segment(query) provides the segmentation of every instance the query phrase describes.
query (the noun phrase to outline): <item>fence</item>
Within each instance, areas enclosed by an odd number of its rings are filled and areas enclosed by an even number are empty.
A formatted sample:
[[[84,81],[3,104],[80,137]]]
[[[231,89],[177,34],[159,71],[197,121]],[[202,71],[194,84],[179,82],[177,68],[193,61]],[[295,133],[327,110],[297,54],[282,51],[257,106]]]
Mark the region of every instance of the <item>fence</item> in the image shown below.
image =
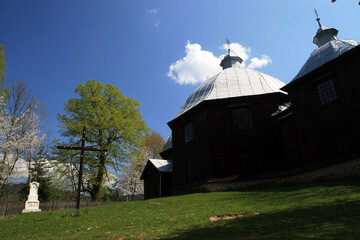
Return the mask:
[[[58,202],[54,201],[55,202],[40,202],[40,207],[41,211],[53,211],[67,209],[75,209],[76,205],[75,201]],[[3,218],[9,216],[13,216],[21,214],[23,209],[25,208],[25,203],[13,203],[9,203],[0,205],[0,218]],[[85,207],[103,205],[113,204],[118,203],[123,201],[106,201],[102,202],[88,201],[81,201],[80,203],[80,207]],[[136,195],[138,196],[134,196],[134,201],[143,200],[143,195]],[[124,201],[129,201],[130,197],[124,197]]]

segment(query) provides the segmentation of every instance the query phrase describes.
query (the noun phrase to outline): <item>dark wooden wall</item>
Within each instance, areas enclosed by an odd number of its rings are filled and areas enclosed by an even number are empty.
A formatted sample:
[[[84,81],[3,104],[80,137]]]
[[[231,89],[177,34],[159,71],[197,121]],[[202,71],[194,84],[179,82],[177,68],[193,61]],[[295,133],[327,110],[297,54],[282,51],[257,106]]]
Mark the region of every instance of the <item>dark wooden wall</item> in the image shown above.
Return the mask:
[[[360,60],[359,47],[353,51],[346,53],[334,61],[330,62],[316,71],[289,85],[286,89],[292,102],[293,114],[290,118],[279,121],[282,133],[283,143],[286,149],[291,150],[286,152],[284,158],[292,160],[287,162],[287,168],[309,165],[307,166],[324,166],[333,163],[360,157]],[[336,93],[338,98],[332,102],[322,105],[316,87],[321,83],[330,79],[333,80]]]
[[[278,105],[286,101],[287,96],[281,93],[217,100],[207,101],[186,113],[169,124],[172,130],[173,140],[173,158],[174,188],[200,183],[215,178],[229,177],[237,175],[249,175],[262,173],[279,167],[281,160],[277,155],[280,142],[278,138],[276,121],[270,116],[273,112],[277,111]],[[250,129],[236,131],[233,126],[232,111],[235,108],[242,108],[247,107],[250,114],[252,125]],[[193,140],[189,142],[184,142],[184,125],[190,121],[193,123]]]
[[[173,143],[173,189],[199,184],[210,179],[237,176],[236,180],[266,177],[306,170],[360,157],[360,46],[327,63],[321,67],[282,88],[290,95],[278,93],[255,96],[205,101],[167,124],[172,128]],[[252,128],[240,131],[235,131],[232,125],[231,109],[238,106],[247,106],[251,115]],[[333,79],[338,98],[333,102],[321,105],[316,86],[320,83],[329,79]],[[291,100],[292,108],[276,117],[270,115],[277,110],[277,106]],[[190,120],[193,124],[193,140],[185,143],[184,127]]]
[[[145,169],[143,178],[144,180],[144,199],[146,199],[162,197],[171,195],[172,181],[172,173],[166,172],[159,172],[152,164],[148,164]],[[161,194],[160,191],[160,185],[161,187]],[[161,185],[160,183],[161,180]]]
[[[157,197],[159,196],[159,188],[160,184],[159,179],[159,173],[157,169],[151,164],[150,163],[147,167],[146,165],[146,172],[144,178],[144,199],[147,199]]]

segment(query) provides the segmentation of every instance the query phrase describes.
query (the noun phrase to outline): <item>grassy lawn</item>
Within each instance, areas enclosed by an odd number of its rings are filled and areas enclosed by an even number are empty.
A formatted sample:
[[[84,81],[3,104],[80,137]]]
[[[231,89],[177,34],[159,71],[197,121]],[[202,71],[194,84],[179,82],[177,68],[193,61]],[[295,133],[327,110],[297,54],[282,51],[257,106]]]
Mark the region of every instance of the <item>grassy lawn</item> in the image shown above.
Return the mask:
[[[344,181],[312,184],[288,187],[231,192],[201,193],[135,202],[127,202],[111,205],[83,208],[78,215],[74,210],[67,210],[52,212],[33,213],[0,219],[0,239],[129,239],[292,239],[360,239],[360,181]],[[210,217],[224,214],[239,214],[237,218],[224,220],[211,221]]]

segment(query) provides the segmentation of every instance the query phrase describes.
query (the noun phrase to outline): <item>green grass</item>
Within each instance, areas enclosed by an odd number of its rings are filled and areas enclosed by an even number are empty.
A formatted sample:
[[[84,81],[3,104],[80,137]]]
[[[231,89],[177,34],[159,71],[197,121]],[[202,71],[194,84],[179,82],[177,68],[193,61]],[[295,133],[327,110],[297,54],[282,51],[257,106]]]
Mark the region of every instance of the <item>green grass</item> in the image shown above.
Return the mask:
[[[278,188],[233,192],[200,193],[135,202],[128,202],[112,205],[84,208],[77,215],[75,210],[67,210],[52,212],[33,213],[0,219],[0,239],[136,239],[280,239],[360,239],[360,181],[345,181],[313,184]],[[243,217],[228,220],[210,221],[209,217],[222,214],[243,214]]]

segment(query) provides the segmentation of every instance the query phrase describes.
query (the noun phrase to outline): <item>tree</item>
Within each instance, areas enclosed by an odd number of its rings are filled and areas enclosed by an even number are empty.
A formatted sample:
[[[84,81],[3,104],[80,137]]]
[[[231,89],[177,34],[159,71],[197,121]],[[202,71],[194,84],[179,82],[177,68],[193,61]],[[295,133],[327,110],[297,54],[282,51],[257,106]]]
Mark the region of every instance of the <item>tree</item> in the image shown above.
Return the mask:
[[[148,158],[161,159],[160,153],[162,150],[164,146],[165,142],[161,135],[158,133],[154,131],[150,132],[152,133],[146,135],[145,140],[145,148],[148,150],[146,151],[147,155],[145,156],[142,157]],[[145,153],[144,151],[143,155]]]
[[[336,0],[331,0],[332,3],[336,2]],[[360,0],[358,4],[359,6],[360,4]]]
[[[93,80],[89,80],[84,84],[79,84],[75,91],[79,98],[69,99],[65,104],[64,110],[66,114],[58,114],[58,119],[61,123],[60,130],[62,136],[74,141],[81,138],[81,134],[83,125],[87,125],[86,142],[95,147],[104,148],[108,150],[106,153],[102,152],[98,153],[86,152],[84,162],[92,172],[91,185],[86,189],[90,194],[93,200],[97,200],[104,180],[108,174],[107,166],[119,170],[123,163],[132,157],[138,150],[141,145],[142,137],[149,131],[139,111],[139,102],[131,98],[123,96],[120,90],[116,87],[110,84],[105,85],[99,81]],[[79,145],[80,141],[75,142]]]
[[[35,153],[42,144],[46,137],[46,135],[41,134],[41,118],[39,113],[40,103],[36,98],[32,97],[30,91],[26,89],[26,84],[23,82],[16,82],[12,87],[6,105],[3,102],[0,115],[0,149],[1,153],[0,162],[0,200],[5,192],[6,187],[14,172],[15,167],[19,159],[25,159],[28,154]]]
[[[144,144],[138,153],[138,155],[134,157],[130,163],[124,167],[122,172],[120,175],[116,185],[120,192],[126,193],[131,195],[131,200],[133,200],[136,194],[143,194],[144,189],[143,187],[143,183],[140,178],[145,166],[148,159],[161,159],[160,153],[164,147],[165,141],[159,133],[152,131],[151,133],[146,135],[143,140]]]
[[[27,199],[29,192],[29,183],[34,181],[39,183],[39,187],[38,192],[40,202],[46,201],[55,200],[56,193],[55,195],[56,190],[53,184],[52,178],[50,172],[52,168],[51,163],[47,159],[46,155],[44,155],[44,150],[40,150],[35,159],[34,158],[34,163],[30,170],[31,174],[31,178],[29,182],[24,183],[20,193],[20,199],[24,201]]]

